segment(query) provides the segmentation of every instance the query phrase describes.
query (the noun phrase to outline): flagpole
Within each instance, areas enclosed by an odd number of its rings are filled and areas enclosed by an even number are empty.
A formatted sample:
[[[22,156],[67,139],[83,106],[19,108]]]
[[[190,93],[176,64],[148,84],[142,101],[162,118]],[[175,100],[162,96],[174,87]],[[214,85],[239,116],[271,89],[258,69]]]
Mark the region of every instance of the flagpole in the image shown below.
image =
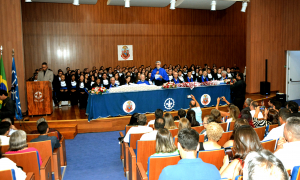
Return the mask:
[[[14,49],[12,49],[12,57],[14,57]]]
[[[2,55],[3,49],[1,45],[0,49],[1,53],[1,57]]]

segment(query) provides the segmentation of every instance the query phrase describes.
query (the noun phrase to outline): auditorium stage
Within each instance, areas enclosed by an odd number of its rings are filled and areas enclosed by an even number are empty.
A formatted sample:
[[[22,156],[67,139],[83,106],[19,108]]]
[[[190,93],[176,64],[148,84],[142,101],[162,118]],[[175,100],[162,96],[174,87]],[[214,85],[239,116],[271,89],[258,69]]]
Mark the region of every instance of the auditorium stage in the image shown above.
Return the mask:
[[[78,106],[63,106],[60,108],[54,108],[53,113],[47,116],[26,116],[22,122],[15,121],[15,126],[19,129],[23,129],[28,133],[33,130],[36,130],[36,122],[39,118],[44,117],[48,122],[50,128],[54,128],[58,130],[68,139],[73,139],[77,133],[81,133],[100,132],[111,131],[124,130],[124,128],[129,122],[131,116],[114,117],[104,118],[99,119],[88,122],[88,120],[84,110],[78,108]],[[276,92],[272,92],[270,96],[265,96],[258,94],[246,94],[246,98],[250,98],[260,103],[263,99],[265,101],[265,105],[267,105],[268,99],[276,96]],[[208,115],[213,107],[207,108],[202,108],[202,116]],[[146,114],[148,121],[154,119],[154,114]],[[227,106],[221,106],[220,109],[221,110],[227,111]],[[173,116],[177,116],[177,111],[170,112]]]

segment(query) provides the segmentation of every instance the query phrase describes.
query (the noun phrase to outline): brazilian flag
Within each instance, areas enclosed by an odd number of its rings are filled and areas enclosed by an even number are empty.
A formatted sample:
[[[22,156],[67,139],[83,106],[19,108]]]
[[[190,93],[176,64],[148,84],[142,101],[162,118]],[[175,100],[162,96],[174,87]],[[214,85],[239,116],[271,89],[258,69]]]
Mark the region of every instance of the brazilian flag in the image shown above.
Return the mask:
[[[8,93],[8,89],[6,77],[5,70],[3,62],[2,56],[1,54],[0,65],[0,89],[2,90],[6,90]],[[2,106],[2,101],[0,101],[0,110]]]

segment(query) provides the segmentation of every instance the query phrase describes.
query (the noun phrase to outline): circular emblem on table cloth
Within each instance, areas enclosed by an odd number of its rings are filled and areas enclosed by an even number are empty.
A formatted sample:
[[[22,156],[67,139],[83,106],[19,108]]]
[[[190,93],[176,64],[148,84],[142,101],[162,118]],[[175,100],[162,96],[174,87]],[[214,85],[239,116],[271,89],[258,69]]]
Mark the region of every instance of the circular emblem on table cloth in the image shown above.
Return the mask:
[[[175,102],[174,99],[170,98],[167,98],[164,103],[164,107],[169,110],[173,108],[175,106]]]
[[[203,94],[201,97],[201,104],[203,105],[207,105],[211,102],[211,98],[210,95],[206,94]]]
[[[124,112],[129,113],[134,111],[136,106],[134,102],[130,100],[129,100],[125,102],[124,101],[123,108]]]
[[[34,97],[37,99],[41,99],[42,97],[42,92],[38,91],[34,93]]]

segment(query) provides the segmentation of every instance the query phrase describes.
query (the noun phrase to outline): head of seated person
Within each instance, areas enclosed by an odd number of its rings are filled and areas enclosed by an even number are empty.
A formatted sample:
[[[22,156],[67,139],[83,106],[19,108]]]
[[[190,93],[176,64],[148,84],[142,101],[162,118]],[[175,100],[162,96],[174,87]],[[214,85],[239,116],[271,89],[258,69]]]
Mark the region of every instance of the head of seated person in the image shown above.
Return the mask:
[[[249,153],[245,160],[245,165],[243,169],[243,180],[256,180],[262,179],[283,180],[288,180],[289,176],[283,164],[274,154],[267,150],[263,150],[258,152],[254,151]]]
[[[137,124],[143,126],[147,124],[147,117],[143,114],[139,114],[137,122]]]
[[[203,123],[204,129],[206,129],[208,124],[212,122],[216,122],[214,116],[212,115],[206,115],[203,119]]]
[[[206,132],[208,140],[208,141],[204,143],[204,149],[206,150],[222,148],[217,142],[219,141],[222,136],[223,132],[224,132],[222,127],[217,123],[216,122],[212,122],[207,125]]]
[[[133,125],[137,125],[138,123],[137,122],[139,115],[139,113],[134,113],[131,117],[130,121],[128,125],[132,126]]]
[[[280,110],[278,114],[279,118],[279,125],[285,124],[287,119],[289,118],[291,113],[290,110],[287,109],[287,108],[284,108],[280,109]]]
[[[179,111],[178,109],[178,114],[179,118],[187,117],[186,116],[186,111],[182,109],[180,109]]]
[[[280,110],[282,106],[281,102],[277,101],[274,101],[273,103],[273,107],[271,107],[275,110],[279,111]]]
[[[274,109],[270,109],[268,112],[267,117],[267,121],[271,122],[273,124],[278,124],[279,120],[279,115],[278,111]]]
[[[222,117],[220,111],[216,109],[212,109],[211,112],[211,114],[214,118],[215,122],[220,123],[222,122]]]
[[[174,116],[174,121],[179,121],[180,120],[179,116]]]
[[[9,133],[11,124],[9,122],[5,121],[3,123],[3,120],[0,124],[0,135],[3,136],[7,136]]]
[[[258,107],[258,103],[256,101],[252,101],[250,104],[250,109],[251,111],[256,109]]]
[[[251,103],[253,100],[251,98],[247,98],[244,103],[245,108],[246,107],[249,107]]]
[[[167,113],[164,115],[165,123],[165,128],[168,129],[176,129],[177,128],[174,122],[173,116],[169,113]]]
[[[42,122],[38,124],[37,129],[40,134],[43,135],[47,134],[49,132],[49,128],[47,122]]]
[[[157,133],[156,138],[156,153],[171,153],[177,150],[177,148],[174,143],[172,135],[168,129],[164,128],[160,128]]]
[[[190,121],[192,127],[197,126],[199,126],[200,125],[198,121],[196,121],[196,116],[195,111],[190,109],[191,110],[188,110],[186,118]]]
[[[162,117],[163,117],[163,110],[159,109],[158,108],[155,112],[155,119]]]
[[[180,130],[187,128],[191,128],[191,126],[190,121],[186,118],[181,118],[179,122],[178,130],[178,134]]]
[[[235,122],[233,132],[231,136],[229,141],[227,141],[224,145],[224,147],[228,147],[233,146],[234,138],[236,132],[239,127],[243,125],[249,125],[248,121],[246,119],[238,118]]]
[[[290,102],[287,102],[286,107],[288,109],[292,112],[290,113],[298,113],[298,111],[299,107],[297,103],[292,101],[288,101]]]
[[[238,107],[234,105],[230,105],[229,110],[229,114],[230,112],[229,118],[233,119],[230,121],[235,122],[238,117],[240,113],[240,111]]]
[[[194,159],[196,158],[197,151],[199,150],[199,135],[197,131],[193,129],[189,128],[186,128],[179,131],[178,136],[178,143],[177,145],[182,159],[187,159],[185,158]]]
[[[27,139],[26,132],[22,130],[19,130],[15,132],[11,135],[9,143],[9,151],[18,151],[26,149],[28,147],[26,139]]]
[[[194,108],[195,106],[196,108],[196,102],[193,100],[191,100],[189,104],[190,109]]]
[[[238,128],[237,129],[234,136],[233,150],[236,152],[234,158],[238,158],[242,160],[244,160],[248,154],[250,152],[255,151],[259,151],[263,149],[259,138],[257,134],[253,128],[251,126],[247,125],[243,125]]]
[[[165,119],[162,117],[158,118],[156,118],[154,124],[155,131],[156,130],[158,130],[162,128],[165,128]]]
[[[252,116],[249,110],[245,109],[243,109],[240,114],[241,114],[241,119],[244,119],[248,121],[248,125],[252,126],[254,128],[255,127],[252,121]]]

